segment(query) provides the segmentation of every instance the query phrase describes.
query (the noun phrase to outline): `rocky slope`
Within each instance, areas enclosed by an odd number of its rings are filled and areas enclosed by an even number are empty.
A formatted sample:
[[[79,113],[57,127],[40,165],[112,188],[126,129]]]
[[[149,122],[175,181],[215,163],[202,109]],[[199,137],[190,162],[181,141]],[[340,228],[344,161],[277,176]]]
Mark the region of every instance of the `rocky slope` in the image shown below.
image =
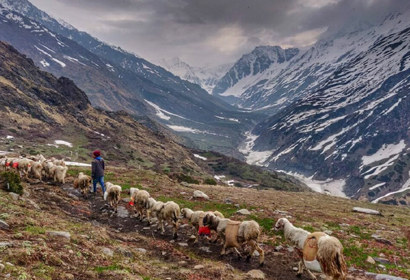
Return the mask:
[[[360,40],[361,48],[366,48],[352,57],[341,65],[312,92],[284,110],[258,125],[249,137],[248,148],[255,151],[250,153],[248,159],[260,155],[259,163],[274,169],[280,169],[305,175],[312,180],[322,180],[331,179],[323,182],[322,189],[327,188],[335,194],[376,201],[383,197],[396,194],[397,201],[407,204],[401,197],[410,189],[409,129],[410,125],[409,107],[410,79],[410,22],[406,13],[392,15],[380,26],[364,32],[375,40]],[[361,37],[357,34],[351,34],[356,38]]]
[[[11,43],[19,50],[33,59],[37,66],[58,76],[63,75],[72,79],[88,94],[93,105],[110,110],[123,110],[136,115],[147,115],[154,118],[174,131],[190,138],[186,143],[194,145],[199,148],[212,148],[228,154],[241,156],[235,149],[242,138],[241,131],[250,128],[256,120],[261,120],[261,116],[240,112],[215,97],[211,96],[197,85],[180,79],[164,69],[120,48],[111,46],[100,41],[88,34],[80,31],[63,22],[59,22],[38,9],[25,0],[12,1],[4,0],[0,2],[5,8],[1,9],[0,39]]]
[[[160,65],[170,72],[179,77],[183,79],[199,85],[209,93],[212,94],[212,91],[219,81],[228,71],[234,64],[226,64],[218,66],[212,67],[198,67],[192,66],[188,64],[176,57],[169,60],[162,59],[158,64]]]

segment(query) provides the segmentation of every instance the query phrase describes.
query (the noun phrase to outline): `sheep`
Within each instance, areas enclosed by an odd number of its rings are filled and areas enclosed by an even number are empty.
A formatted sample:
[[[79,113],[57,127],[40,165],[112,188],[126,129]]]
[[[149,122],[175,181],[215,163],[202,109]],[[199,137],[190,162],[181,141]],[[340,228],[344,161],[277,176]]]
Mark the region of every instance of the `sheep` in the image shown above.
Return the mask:
[[[144,208],[148,199],[150,196],[150,195],[147,191],[143,190],[139,190],[136,195],[134,194],[135,199],[134,201],[136,209],[137,209],[139,220],[142,221],[144,217]]]
[[[5,171],[6,169],[6,164],[8,159],[7,156],[5,157],[0,159],[0,166],[2,166]]]
[[[66,173],[68,169],[66,166],[55,166],[51,169],[53,170],[54,178],[54,182],[56,182],[61,184],[65,184],[65,181]]]
[[[49,179],[54,178],[54,174],[55,170],[53,167],[56,165],[52,162],[50,161],[47,161],[43,162],[43,165],[44,177]]]
[[[31,177],[32,177],[36,179],[42,180],[42,174],[43,166],[41,162],[33,162],[31,165],[30,173]]]
[[[106,190],[104,194],[104,200],[107,201],[107,198],[110,205],[114,210],[115,213],[117,213],[117,210],[118,204],[121,199],[121,195],[122,189],[121,187],[117,185],[113,185],[112,183],[108,182],[104,185],[106,185]]]
[[[207,211],[209,212],[199,211],[192,211],[191,209],[187,208],[183,208],[181,211],[181,217],[183,218],[187,218],[191,223],[191,225],[195,227],[196,231],[196,238],[194,242],[194,244],[198,243],[199,233],[199,228],[204,226],[203,225],[203,218],[204,218],[206,214],[213,214],[223,219],[224,218],[223,214],[218,211],[213,212]]]
[[[298,250],[301,251],[301,260],[299,263],[299,269],[296,275],[301,275],[305,267],[311,279],[317,279],[310,270],[322,272],[327,276],[331,276],[333,280],[338,280],[340,279],[345,280],[347,275],[347,266],[343,254],[343,247],[339,240],[322,232],[317,232],[311,233],[302,229],[294,227],[286,218],[282,218],[277,221],[275,228],[277,230],[284,229],[285,238],[296,244]]]
[[[133,208],[132,209],[135,216],[137,206],[136,204],[138,192],[141,191],[137,188],[130,188],[130,201],[129,205]]]
[[[89,187],[91,183],[91,177],[87,175],[86,175],[82,172],[80,172],[77,177],[74,181],[74,188],[80,188],[80,190],[84,197],[86,198],[89,190]]]
[[[52,159],[51,162],[52,162],[56,165],[59,166],[64,166],[62,167],[66,166],[65,162],[62,158],[62,160]]]
[[[14,159],[11,164],[13,168],[15,168],[21,176],[23,175],[27,181],[30,170],[32,162],[32,161],[26,158],[22,158],[24,159]]]
[[[149,197],[146,202],[144,206],[147,212],[147,214],[148,226],[151,222],[150,217],[151,217],[151,213],[155,213],[154,214],[158,219],[158,214],[161,209],[163,204],[165,203],[158,201],[151,197]]]
[[[161,227],[161,234],[163,235],[165,234],[164,225],[164,221],[166,221],[173,226],[173,239],[177,239],[177,233],[179,226],[179,220],[180,214],[181,214],[179,205],[172,201],[167,201],[169,202],[164,203],[159,210],[157,216],[159,223],[158,225]]]
[[[252,220],[240,222],[234,221],[227,219],[223,219],[212,214],[207,214],[203,220],[204,226],[209,226],[209,228],[217,231],[219,235],[224,236],[224,244],[222,250],[220,254],[222,256],[226,254],[226,248],[234,248],[235,252],[237,253],[239,258],[241,258],[241,253],[237,250],[245,243],[251,246],[251,250],[246,259],[248,263],[255,250],[259,252],[260,256],[259,261],[259,265],[262,266],[264,265],[264,251],[258,246],[257,240],[260,234],[260,228],[258,223]]]

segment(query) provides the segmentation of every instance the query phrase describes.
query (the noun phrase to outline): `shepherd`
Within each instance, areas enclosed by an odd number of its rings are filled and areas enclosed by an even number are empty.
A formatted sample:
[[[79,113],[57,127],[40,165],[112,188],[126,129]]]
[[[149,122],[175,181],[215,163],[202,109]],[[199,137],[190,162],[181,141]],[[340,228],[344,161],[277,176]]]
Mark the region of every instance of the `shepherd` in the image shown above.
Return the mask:
[[[104,180],[104,176],[105,164],[103,158],[101,157],[101,153],[98,149],[93,152],[92,171],[93,189],[93,193],[96,194],[97,192],[97,184],[98,182],[101,186],[103,195],[105,192]]]

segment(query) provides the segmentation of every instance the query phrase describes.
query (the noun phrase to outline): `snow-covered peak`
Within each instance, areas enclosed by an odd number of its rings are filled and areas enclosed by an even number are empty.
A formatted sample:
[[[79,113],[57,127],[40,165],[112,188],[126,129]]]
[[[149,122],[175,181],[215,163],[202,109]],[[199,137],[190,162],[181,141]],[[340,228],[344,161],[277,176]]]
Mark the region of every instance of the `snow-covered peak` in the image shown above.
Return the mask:
[[[73,30],[76,28],[74,27],[70,24],[63,20],[64,19],[58,18],[60,19],[57,19],[58,24],[59,23],[64,27],[68,29]]]

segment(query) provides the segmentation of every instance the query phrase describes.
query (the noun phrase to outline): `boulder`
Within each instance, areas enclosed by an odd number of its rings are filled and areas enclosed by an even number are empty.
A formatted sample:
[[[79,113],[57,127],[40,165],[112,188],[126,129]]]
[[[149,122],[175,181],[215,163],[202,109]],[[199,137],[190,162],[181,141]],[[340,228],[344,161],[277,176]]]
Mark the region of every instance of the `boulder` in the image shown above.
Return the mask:
[[[250,215],[251,213],[246,209],[242,209],[240,210],[239,210],[235,213],[242,215]]]
[[[352,211],[355,212],[368,214],[375,215],[381,215],[381,212],[376,210],[364,208],[358,207],[353,207]]]
[[[102,251],[102,253],[108,256],[112,257],[113,255],[113,251],[111,249],[107,248],[103,248]]]
[[[254,269],[254,270],[249,271],[246,275],[247,275],[247,279],[265,279],[265,276],[263,272],[259,270]]]
[[[50,236],[60,238],[64,238],[70,240],[71,238],[71,234],[69,232],[59,231],[46,231],[46,234]]]
[[[370,263],[371,264],[375,264],[376,263],[374,259],[370,256],[368,256],[366,260],[366,262]]]
[[[209,200],[209,196],[204,193],[204,192],[197,190],[195,190],[193,194],[193,198],[198,198],[202,199]]]
[[[194,268],[194,270],[199,270],[204,268],[204,266],[202,265],[195,265]]]
[[[9,229],[9,225],[5,222],[2,220],[0,220],[0,229],[7,230]]]

